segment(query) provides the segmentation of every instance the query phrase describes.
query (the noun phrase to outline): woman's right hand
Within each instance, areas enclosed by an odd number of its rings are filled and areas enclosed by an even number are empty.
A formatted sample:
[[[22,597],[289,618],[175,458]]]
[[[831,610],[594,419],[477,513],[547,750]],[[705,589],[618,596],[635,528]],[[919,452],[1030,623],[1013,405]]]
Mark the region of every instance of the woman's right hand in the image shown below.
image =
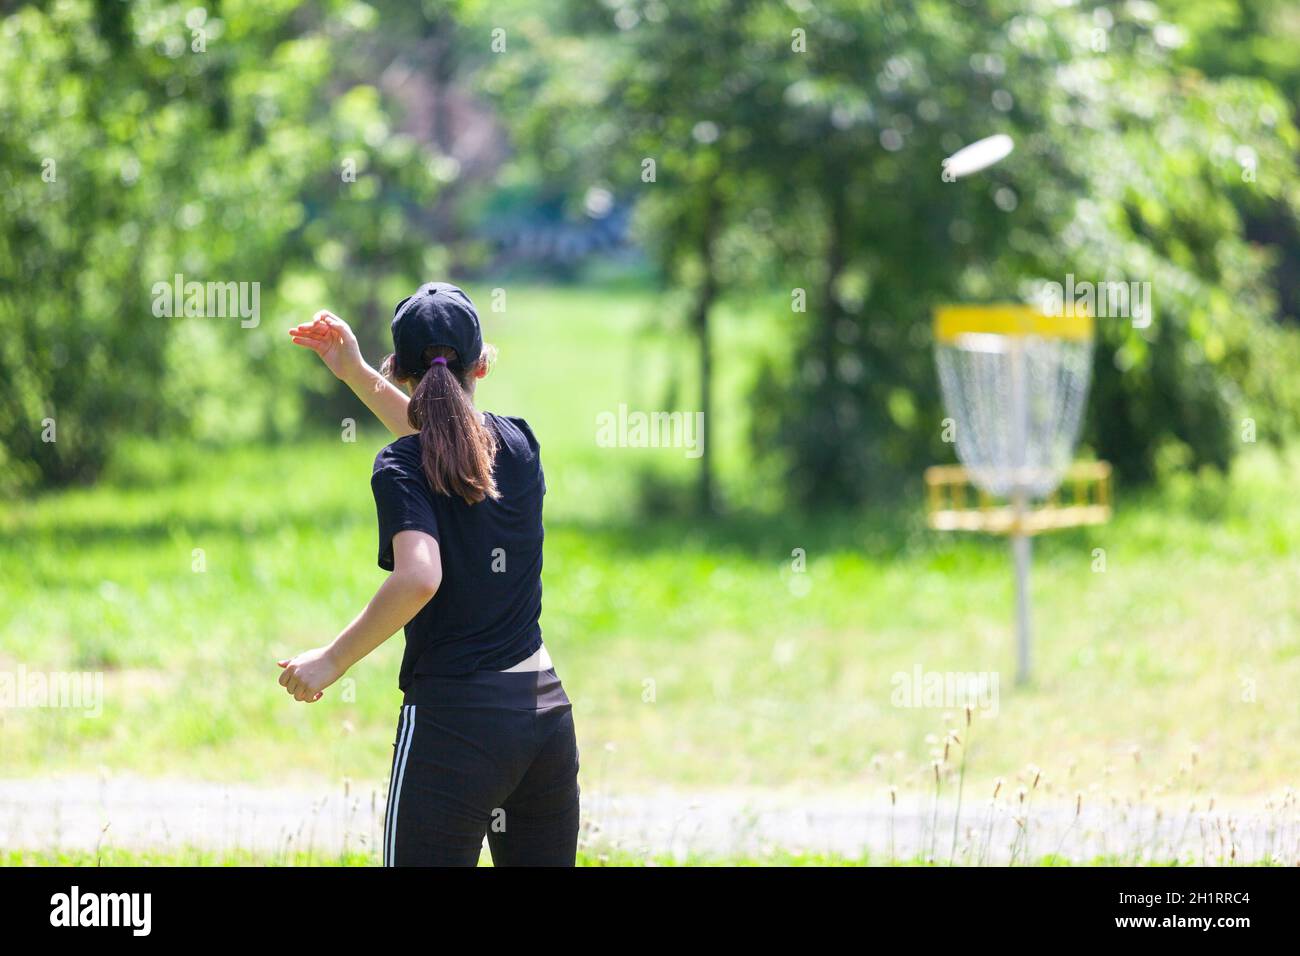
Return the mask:
[[[356,337],[345,321],[325,310],[315,313],[312,322],[301,324],[288,331],[293,343],[310,349],[318,355],[334,375],[344,382],[353,381],[366,367]]]

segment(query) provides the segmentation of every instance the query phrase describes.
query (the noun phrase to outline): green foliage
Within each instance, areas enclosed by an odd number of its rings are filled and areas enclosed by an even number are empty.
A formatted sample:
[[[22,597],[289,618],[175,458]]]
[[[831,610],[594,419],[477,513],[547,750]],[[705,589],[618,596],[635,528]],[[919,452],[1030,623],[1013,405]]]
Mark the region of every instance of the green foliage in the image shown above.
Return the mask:
[[[1257,203],[1296,210],[1296,133],[1283,95],[1259,75],[1207,79],[1174,54],[1180,36],[1153,5],[1072,7],[1044,1],[966,6],[855,1],[782,6],[733,0],[641,8],[572,0],[562,29],[530,23],[530,57],[503,64],[501,86],[531,100],[532,110],[506,111],[556,176],[608,185],[641,200],[641,224],[669,279],[689,289],[714,276],[726,292],[768,290],[774,308],[788,308],[793,289],[806,295],[808,312],[794,312],[784,349],[757,381],[755,447],[784,461],[789,491],[806,503],[846,502],[898,487],[898,478],[951,454],[940,440],[941,410],[928,333],[930,309],[939,301],[1035,300],[1044,281],[1150,281],[1156,314],[1150,329],[1117,318],[1100,322],[1091,416],[1084,441],[1133,480],[1153,476],[1155,449],[1172,440],[1190,448],[1192,465],[1225,465],[1238,445],[1238,417],[1253,412],[1263,438],[1280,438],[1295,429],[1300,408],[1291,376],[1273,375],[1300,347],[1273,324],[1278,308],[1268,281],[1269,255],[1249,243],[1241,210]],[[1012,133],[1018,149],[1005,163],[965,180],[946,183],[939,174],[941,157],[992,132]],[[640,157],[657,159],[656,182],[638,182]],[[712,247],[701,244],[709,214],[716,219]]]
[[[358,44],[376,22],[372,8],[342,0],[312,4],[232,2],[210,13],[149,0],[130,3],[23,5],[0,23],[0,317],[0,482],[9,488],[92,480],[117,441],[128,435],[162,435],[226,441],[286,433],[300,420],[299,382],[323,380],[282,346],[283,330],[328,301],[336,311],[371,318],[380,296],[380,280],[391,276],[406,284],[438,263],[436,248],[410,226],[416,211],[436,197],[442,181],[430,150],[395,132],[390,103],[365,81]],[[156,314],[157,287],[180,273],[189,281],[258,284],[259,317],[167,317]],[[377,340],[382,322],[366,328]]]
[[[930,307],[944,300],[1033,299],[1043,281],[1150,281],[1156,314],[1150,329],[1111,319],[1100,323],[1086,445],[1132,480],[1153,477],[1160,448],[1186,447],[1189,468],[1227,463],[1250,423],[1260,440],[1281,440],[1300,428],[1300,340],[1277,316],[1293,312],[1298,139],[1287,96],[1298,87],[1292,20],[1275,0],[1072,6],[1041,0],[971,6],[844,0],[808,5],[715,0],[692,4],[403,2],[227,3],[205,14],[148,0],[130,3],[19,4],[0,24],[0,479],[8,490],[95,478],[115,444],[128,435],[223,441],[295,433],[305,418],[333,425],[360,406],[280,345],[282,327],[325,304],[354,322],[368,354],[384,351],[388,308],[415,280],[487,261],[466,214],[494,203],[567,201],[576,216],[591,187],[637,202],[637,230],[666,286],[657,318],[689,331],[697,354],[666,386],[676,402],[693,382],[706,411],[732,357],[717,351],[716,312],[743,307],[774,337],[754,384],[750,466],[779,480],[785,501],[846,503],[899,487],[899,478],[948,455],[928,333]],[[192,280],[260,284],[262,321],[253,329],[231,319],[155,317],[153,287],[179,273]],[[448,115],[473,88],[512,130],[517,153],[490,184],[461,169]],[[1018,149],[1006,162],[964,181],[943,182],[938,160],[994,130],[1012,133]],[[404,77],[419,73],[421,96],[401,101]]]
[[[1091,13],[1042,3],[957,19],[930,5],[885,20],[886,30],[869,29],[874,12],[851,3],[810,18],[807,62],[790,66],[792,87],[835,91],[828,97],[809,96],[798,111],[813,133],[789,146],[812,151],[814,137],[843,143],[843,150],[816,150],[825,226],[814,251],[830,268],[800,356],[783,389],[768,385],[758,394],[771,396],[767,441],[788,453],[795,488],[809,500],[852,498],[878,489],[946,453],[936,442],[941,412],[929,355],[928,312],[937,301],[1038,300],[1039,281],[1150,281],[1156,316],[1145,331],[1122,319],[1100,320],[1090,421],[1083,440],[1133,480],[1153,476],[1152,452],[1166,439],[1190,447],[1193,465],[1225,465],[1238,445],[1236,418],[1248,401],[1266,406],[1271,435],[1293,427],[1299,406],[1271,404],[1272,389],[1244,396],[1239,385],[1275,362],[1277,336],[1264,259],[1247,242],[1234,199],[1244,193],[1290,201],[1297,139],[1281,98],[1267,83],[1245,79],[1212,83],[1173,66],[1147,9],[1116,12],[1104,31]],[[943,182],[936,159],[994,130],[1013,134],[1019,148],[1005,163],[967,180]],[[1238,160],[1243,142],[1261,155],[1249,183]],[[918,414],[899,417],[893,395],[910,395]]]

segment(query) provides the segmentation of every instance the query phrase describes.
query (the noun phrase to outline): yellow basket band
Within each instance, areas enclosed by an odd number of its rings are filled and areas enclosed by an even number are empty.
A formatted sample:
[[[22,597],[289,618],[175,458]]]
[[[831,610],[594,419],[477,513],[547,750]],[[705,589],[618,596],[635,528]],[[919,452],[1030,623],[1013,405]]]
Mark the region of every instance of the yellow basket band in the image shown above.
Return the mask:
[[[1070,314],[1055,316],[1045,314],[1039,309],[1028,305],[1009,303],[980,306],[966,305],[938,306],[934,312],[934,333],[937,342],[951,343],[964,334],[988,334],[1008,336],[1030,336],[1088,341],[1093,337],[1093,317],[1075,308]]]

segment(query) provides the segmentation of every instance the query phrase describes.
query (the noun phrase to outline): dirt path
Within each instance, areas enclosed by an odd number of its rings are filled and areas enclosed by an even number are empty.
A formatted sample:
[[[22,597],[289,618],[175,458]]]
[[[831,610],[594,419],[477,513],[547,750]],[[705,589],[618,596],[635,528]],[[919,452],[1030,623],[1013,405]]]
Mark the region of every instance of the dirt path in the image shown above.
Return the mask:
[[[382,787],[264,787],[132,778],[71,777],[54,780],[0,780],[0,848],[247,849],[267,852],[308,848],[323,854],[374,848],[382,831],[385,794]],[[928,857],[945,864],[954,848],[953,804],[901,797],[892,810],[886,796],[848,791],[714,790],[688,793],[664,789],[633,794],[584,793],[584,843],[594,849],[611,847],[641,855],[760,856],[775,849],[871,856]],[[966,804],[956,839],[957,861],[998,863],[1055,853],[1077,860],[1118,853],[1139,860],[1179,858],[1210,863],[1221,854],[1242,863],[1271,856],[1293,864],[1300,860],[1300,831],[1293,806],[1284,814],[1235,811],[1159,813],[1152,807],[1085,808],[1077,817],[1074,806],[1040,801],[1029,811],[1026,830],[1007,807]]]

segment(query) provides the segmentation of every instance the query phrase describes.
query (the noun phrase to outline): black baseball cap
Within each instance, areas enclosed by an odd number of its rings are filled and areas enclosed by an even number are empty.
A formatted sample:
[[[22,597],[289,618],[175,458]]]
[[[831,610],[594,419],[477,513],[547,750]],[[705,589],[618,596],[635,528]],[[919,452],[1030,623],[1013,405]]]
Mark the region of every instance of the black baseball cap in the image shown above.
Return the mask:
[[[452,347],[457,354],[457,364],[464,368],[472,367],[480,357],[482,350],[482,335],[476,308],[466,293],[454,285],[443,282],[431,282],[423,285],[412,295],[397,304],[391,326],[397,372],[403,377],[420,378],[428,368],[423,355],[430,346]]]

